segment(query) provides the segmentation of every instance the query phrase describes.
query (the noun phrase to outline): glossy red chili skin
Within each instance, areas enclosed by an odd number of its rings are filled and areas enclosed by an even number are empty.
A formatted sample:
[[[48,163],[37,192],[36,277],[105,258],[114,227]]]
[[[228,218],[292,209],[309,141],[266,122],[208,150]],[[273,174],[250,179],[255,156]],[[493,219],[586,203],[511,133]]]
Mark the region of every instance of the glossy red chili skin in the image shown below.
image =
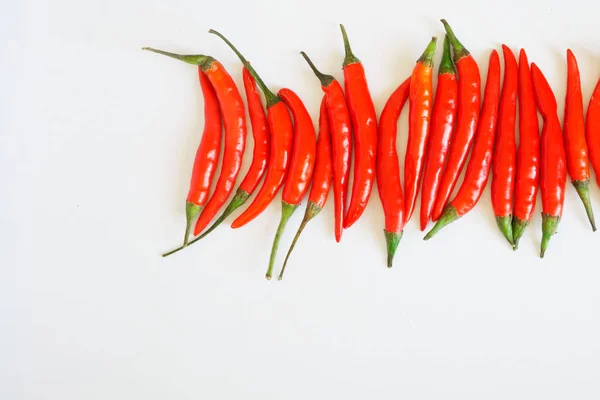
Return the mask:
[[[344,228],[348,228],[359,219],[368,203],[371,194],[375,179],[377,143],[377,117],[367,82],[363,65],[360,61],[344,66],[345,90],[348,107],[354,131],[354,173],[351,199],[344,221]]]
[[[240,170],[246,142],[246,123],[244,103],[235,83],[220,62],[214,60],[203,69],[215,90],[219,103],[225,127],[225,140],[221,172],[212,196],[204,208],[195,225],[194,235],[198,235],[210,222],[227,200],[234,186],[238,174]]]
[[[308,189],[313,173],[316,154],[316,136],[314,126],[311,117],[301,99],[290,89],[284,88],[279,91],[278,95],[290,110],[292,114],[294,123],[294,136],[291,157],[290,166],[288,170],[282,197],[283,202],[293,205],[299,205],[304,195]]]
[[[186,201],[199,206],[204,206],[208,200],[210,187],[216,170],[219,157],[222,134],[222,123],[220,110],[217,97],[213,88],[207,76],[203,73],[201,68],[198,67],[199,80],[204,99],[204,117],[205,115],[204,129],[201,141],[196,153],[188,195]]]
[[[398,234],[404,230],[404,200],[400,176],[400,166],[398,158],[396,143],[397,135],[397,123],[402,110],[409,96],[411,79],[409,77],[395,90],[388,100],[381,114],[379,124],[379,136],[377,166],[377,178],[378,190],[384,211],[386,232]]]
[[[293,124],[288,109],[282,101],[278,101],[268,109],[268,119],[270,131],[272,134],[270,156],[267,172],[262,186],[251,205],[232,223],[231,227],[235,229],[243,226],[255,218],[266,209],[276,195],[284,181],[285,176],[288,168],[291,156],[293,136]]]
[[[437,221],[441,215],[457,182],[465,162],[474,137],[478,122],[480,109],[480,87],[481,83],[478,65],[470,54],[459,59],[456,64],[459,79],[458,90],[458,105],[456,130],[452,142],[445,171],[441,182],[432,216],[433,220]]]
[[[267,118],[264,110],[259,92],[255,82],[247,68],[243,68],[243,80],[251,123],[254,142],[253,156],[251,165],[240,185],[238,188],[251,195],[258,185],[266,170],[268,160],[270,151],[270,133]]]
[[[487,183],[492,162],[498,117],[498,113],[500,98],[500,63],[497,51],[493,50],[490,56],[484,99],[473,149],[463,182],[455,198],[449,205],[455,208],[458,216],[463,216],[474,208],[483,193]]]
[[[320,209],[324,208],[329,193],[333,176],[332,161],[331,134],[328,114],[326,102],[326,97],[324,96],[320,106],[319,129],[319,135],[317,143],[316,157],[311,189],[309,195],[308,201],[313,203]]]
[[[586,137],[589,151],[590,161],[596,173],[597,184],[600,186],[600,79],[595,88],[590,100],[587,112],[586,121]]]
[[[543,213],[553,217],[561,217],[563,212],[566,178],[566,155],[560,123],[557,113],[557,103],[551,88],[537,65],[533,63],[531,67],[537,107],[544,121],[541,138],[541,173],[540,186],[542,195]]]
[[[518,98],[519,110],[519,129],[520,141],[518,150],[515,192],[514,218],[521,221],[529,222],[534,212],[539,184],[540,166],[540,141],[538,119],[533,84],[528,60],[525,52],[522,48],[519,59],[519,94]]]
[[[514,190],[517,154],[515,137],[516,119],[516,110],[518,87],[518,65],[513,53],[507,46],[502,45],[505,63],[504,79],[499,109],[497,135],[494,156],[492,187],[492,205],[496,217],[511,217],[513,212]]]
[[[431,217],[442,177],[450,143],[454,129],[456,117],[458,90],[458,85],[455,73],[445,73],[439,75],[434,103],[431,125],[431,129],[426,158],[422,190],[421,195],[420,226],[422,231],[425,229]]]

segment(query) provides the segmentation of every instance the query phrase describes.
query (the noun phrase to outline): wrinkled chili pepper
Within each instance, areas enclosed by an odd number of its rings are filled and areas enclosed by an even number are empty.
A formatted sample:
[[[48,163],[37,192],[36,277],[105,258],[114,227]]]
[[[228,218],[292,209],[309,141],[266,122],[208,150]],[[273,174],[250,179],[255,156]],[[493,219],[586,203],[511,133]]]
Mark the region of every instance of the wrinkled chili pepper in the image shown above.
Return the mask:
[[[300,203],[307,190],[313,174],[316,152],[316,138],[315,131],[311,117],[301,99],[292,90],[283,88],[277,94],[292,112],[294,123],[294,141],[290,164],[282,196],[282,214],[273,243],[266,278],[270,280],[281,236],[289,219]]]
[[[438,220],[442,213],[455,186],[465,162],[467,155],[472,143],[477,127],[480,109],[480,80],[479,69],[475,61],[468,51],[456,37],[446,20],[441,20],[449,37],[453,50],[454,59],[458,73],[459,81],[457,123],[456,130],[453,138],[446,168],[441,182],[432,216],[434,221]]]
[[[387,266],[391,269],[396,251],[403,234],[404,224],[404,201],[400,177],[400,169],[396,145],[398,120],[405,103],[409,96],[410,90],[411,78],[409,77],[394,91],[386,103],[379,120],[379,134],[377,164],[377,180],[379,196],[384,210],[385,220],[384,236],[386,241],[387,257]]]
[[[216,93],[222,115],[225,128],[225,141],[223,161],[220,175],[213,194],[203,210],[196,224],[194,235],[199,234],[198,223],[201,219],[211,220],[226,201],[230,194],[240,169],[245,146],[246,132],[246,124],[244,103],[234,81],[222,65],[212,57],[204,55],[182,55],[146,47],[142,49],[167,56],[197,66],[206,74]],[[162,256],[166,256],[173,253],[169,252]]]
[[[230,41],[217,31],[211,29],[209,32],[221,38],[234,52],[262,90],[266,98],[268,118],[271,135],[271,150],[266,175],[262,186],[252,203],[232,224],[231,228],[239,228],[251,221],[264,211],[272,201],[283,183],[287,170],[292,149],[293,129],[291,118],[287,108],[279,96],[270,91],[254,69]]]
[[[290,256],[302,232],[309,221],[318,215],[325,205],[330,189],[333,174],[332,167],[331,144],[331,137],[329,120],[326,102],[326,96],[324,96],[321,103],[319,118],[319,135],[317,143],[316,157],[311,188],[304,217],[291,244],[279,275],[278,280],[282,279]]]
[[[338,243],[341,239],[343,228],[343,222],[349,173],[350,162],[351,140],[351,119],[350,115],[342,87],[339,83],[333,76],[323,74],[318,71],[306,53],[301,52],[301,54],[307,62],[314,73],[321,82],[322,89],[326,95],[326,100],[331,132],[333,176],[334,208],[335,221],[334,224],[335,238]]]
[[[257,187],[266,169],[269,154],[270,134],[267,119],[256,84],[249,71],[243,66],[243,79],[251,122],[254,142],[253,159],[250,167],[234,196],[219,218],[207,229],[199,236],[185,245],[166,253],[166,255],[172,254],[186,247],[191,245],[204,238],[220,225],[223,221],[239,207],[244,204]]]
[[[428,240],[444,227],[460,218],[473,209],[480,198],[487,183],[492,162],[498,117],[498,112],[500,97],[500,65],[497,51],[493,50],[490,56],[488,73],[480,119],[471,157],[466,172],[465,177],[456,197],[446,207],[442,215],[429,233],[425,236],[424,240]]]
[[[454,65],[452,59],[449,39],[446,34],[444,41],[444,49],[442,59],[438,71],[438,80],[432,115],[430,137],[428,141],[425,166],[421,196],[420,225],[421,231],[425,230],[429,222],[436,199],[454,127],[456,112],[458,87]]]
[[[569,48],[567,51],[567,87],[564,116],[564,135],[565,147],[567,158],[567,168],[571,181],[584,205],[587,215],[593,231],[597,231],[589,193],[590,169],[590,162],[588,154],[588,147],[586,141],[582,94],[581,90],[580,75],[576,58]]]
[[[518,243],[530,221],[534,211],[539,183],[540,155],[540,143],[537,110],[529,63],[525,51],[521,48],[519,60],[519,94],[518,98],[519,110],[519,126],[520,142],[518,150],[513,221],[513,231],[514,249],[518,249]]]
[[[343,227],[347,229],[358,220],[364,211],[370,197],[375,178],[377,142],[377,118],[372,98],[368,86],[363,65],[353,53],[344,26],[340,24],[344,43],[345,55],[343,65],[346,99],[351,118],[352,126],[354,130],[354,174],[351,198],[345,218]]]
[[[599,80],[591,97],[588,107],[586,118],[586,136],[590,160],[593,167],[596,173],[596,179],[599,186],[600,186],[600,80]]]
[[[541,175],[540,184],[543,208],[542,219],[542,238],[540,255],[543,259],[551,237],[556,233],[563,211],[566,177],[566,155],[560,123],[558,116],[556,99],[552,90],[543,74],[536,64],[532,62],[531,69],[537,107],[543,118],[543,125],[541,139]]]
[[[435,53],[437,38],[433,37],[414,67],[411,78],[409,100],[409,133],[404,168],[405,201],[404,220],[405,224],[409,221],[412,215],[418,194],[430,125],[433,103],[433,88],[432,84],[433,66],[433,58]]]
[[[504,79],[500,101],[497,132],[497,137],[493,159],[492,196],[492,204],[497,224],[500,230],[510,245],[514,247],[512,227],[512,219],[514,195],[514,186],[517,154],[515,138],[516,114],[516,106],[518,87],[518,65],[513,53],[506,45],[502,45],[505,66]]]

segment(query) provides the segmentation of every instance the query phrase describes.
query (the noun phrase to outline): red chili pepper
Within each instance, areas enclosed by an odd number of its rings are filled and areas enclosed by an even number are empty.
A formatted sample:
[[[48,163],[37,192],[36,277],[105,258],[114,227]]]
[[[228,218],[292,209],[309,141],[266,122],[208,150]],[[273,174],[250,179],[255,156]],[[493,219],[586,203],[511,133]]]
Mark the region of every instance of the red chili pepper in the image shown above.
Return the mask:
[[[445,209],[442,215],[430,232],[423,239],[428,240],[444,227],[460,218],[474,208],[481,196],[487,183],[492,163],[500,97],[500,64],[497,51],[493,50],[490,56],[487,79],[482,110],[474,145],[472,153],[463,182],[456,196]]]
[[[326,96],[324,96],[320,106],[319,125],[319,135],[317,144],[315,165],[313,175],[312,184],[304,217],[291,244],[279,275],[278,280],[282,279],[290,256],[302,232],[309,221],[319,214],[322,209],[325,205],[330,189],[333,174],[332,167],[331,144],[331,136],[328,115],[328,111],[326,105]]]
[[[403,107],[409,97],[411,78],[409,77],[394,91],[388,100],[381,114],[379,124],[379,134],[377,164],[377,179],[379,196],[384,210],[385,220],[385,227],[384,232],[387,251],[387,266],[391,269],[396,251],[403,234],[404,224],[403,214],[404,210],[404,201],[400,177],[400,169],[396,145],[398,120]]]
[[[421,232],[425,230],[430,219],[437,195],[450,142],[454,128],[458,87],[454,65],[452,61],[449,38],[446,34],[444,41],[444,50],[438,73],[438,80],[431,122],[431,130],[426,157],[422,191],[421,196],[420,224]]]
[[[209,32],[218,36],[232,49],[252,76],[266,97],[269,126],[272,135],[270,156],[266,175],[261,189],[249,207],[232,223],[231,227],[235,229],[243,226],[254,219],[267,208],[277,193],[283,182],[288,167],[292,145],[293,130],[291,118],[287,109],[281,98],[268,89],[254,69],[230,41],[217,31],[211,29]]]
[[[253,157],[251,165],[245,177],[236,192],[233,198],[218,219],[207,229],[199,236],[187,244],[182,246],[167,253],[164,255],[169,255],[179,251],[186,247],[191,245],[204,238],[220,225],[223,221],[237,209],[246,202],[250,195],[254,192],[266,170],[267,163],[269,156],[270,134],[267,119],[256,84],[249,71],[243,66],[243,79],[246,95],[253,134],[254,144]]]
[[[316,153],[316,138],[315,131],[311,117],[301,99],[291,89],[281,89],[277,94],[292,112],[294,123],[294,136],[293,151],[282,197],[282,214],[273,243],[266,278],[270,280],[281,236],[286,225],[293,212],[297,209],[308,188],[313,172]]]
[[[529,64],[525,51],[521,49],[519,61],[519,120],[520,142],[518,151],[513,222],[513,238],[515,245],[514,249],[518,248],[518,243],[530,221],[534,211],[539,183],[540,155],[540,143],[537,110],[534,91]]]
[[[557,105],[555,96],[545,77],[536,64],[532,63],[531,68],[536,100],[538,109],[544,120],[541,139],[541,176],[540,183],[543,208],[542,237],[540,257],[544,257],[551,236],[555,234],[561,218],[563,210],[566,179],[566,156],[559,118],[557,112]]]
[[[352,52],[344,26],[340,24],[345,48],[345,58],[343,64],[345,83],[345,92],[354,132],[354,145],[355,149],[354,158],[354,175],[351,199],[344,221],[343,227],[347,229],[357,221],[365,210],[371,194],[375,178],[377,142],[377,117],[366,79],[363,65],[357,57]]]
[[[414,210],[419,189],[427,141],[429,134],[433,102],[433,88],[432,84],[433,64],[433,58],[435,53],[437,38],[433,37],[414,67],[411,78],[409,100],[410,109],[409,116],[409,133],[404,168],[405,202],[405,210],[404,215],[405,223],[409,221]]]
[[[572,182],[585,208],[588,218],[593,230],[596,231],[595,221],[589,194],[590,166],[590,162],[588,154],[588,147],[586,141],[583,106],[580,78],[580,74],[575,56],[569,48],[567,54],[568,77],[567,82],[567,90],[565,103],[564,126],[564,133],[565,147],[567,158],[567,169]]]
[[[244,105],[243,101],[234,81],[222,65],[212,57],[204,55],[182,55],[146,47],[144,49],[176,59],[199,67],[207,76],[215,91],[220,107],[225,127],[225,144],[223,161],[220,175],[213,194],[203,210],[195,228],[195,235],[199,234],[198,223],[201,219],[212,219],[216,214],[221,206],[225,203],[231,192],[240,169],[245,146],[246,132],[246,123]],[[173,253],[169,252],[162,256],[166,256]]]
[[[590,99],[586,119],[586,136],[590,159],[592,165],[596,173],[596,179],[599,186],[600,186],[600,80],[599,80]]]
[[[516,112],[516,106],[518,86],[518,65],[513,53],[507,46],[502,45],[505,64],[504,80],[500,103],[497,139],[494,154],[492,186],[492,204],[497,224],[503,235],[514,249],[514,244],[512,228],[512,220],[514,193],[514,186],[517,154],[515,138]]]
[[[457,125],[448,160],[437,197],[436,202],[432,216],[434,221],[438,220],[442,213],[455,186],[465,162],[477,128],[480,109],[480,78],[479,69],[475,61],[468,51],[456,37],[446,20],[442,20],[453,48],[454,59],[458,72],[459,79]]]
[[[348,183],[350,161],[351,141],[351,122],[350,115],[342,87],[339,83],[333,76],[323,74],[318,71],[306,53],[302,52],[301,53],[321,83],[322,89],[326,95],[327,108],[329,115],[329,120],[331,128],[332,146],[333,180],[335,224],[334,225],[336,242],[340,242],[343,230],[343,221]]]

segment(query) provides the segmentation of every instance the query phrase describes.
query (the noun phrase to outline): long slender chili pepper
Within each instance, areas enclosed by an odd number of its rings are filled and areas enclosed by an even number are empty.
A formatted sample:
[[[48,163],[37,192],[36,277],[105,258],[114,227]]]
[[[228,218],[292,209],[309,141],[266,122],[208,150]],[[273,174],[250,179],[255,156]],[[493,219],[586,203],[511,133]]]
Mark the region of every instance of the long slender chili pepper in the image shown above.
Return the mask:
[[[343,228],[343,221],[348,183],[350,161],[351,141],[351,119],[350,115],[342,87],[339,83],[333,76],[324,74],[318,71],[306,53],[300,52],[305,59],[314,73],[321,82],[322,89],[326,95],[326,100],[331,130],[332,144],[333,183],[334,199],[334,207],[335,221],[334,226],[335,234],[335,238],[338,243],[341,239]]]
[[[425,230],[430,219],[437,195],[450,142],[454,128],[456,114],[457,96],[458,87],[454,65],[452,60],[449,39],[446,34],[444,41],[444,49],[442,59],[438,71],[438,80],[432,116],[430,137],[428,141],[425,166],[421,196],[420,223],[421,232]]]
[[[414,67],[411,78],[409,100],[410,109],[409,114],[409,133],[404,168],[405,202],[404,218],[405,223],[409,221],[414,210],[419,189],[427,141],[429,134],[433,102],[433,88],[432,84],[433,66],[433,58],[435,53],[437,38],[433,37]]]
[[[234,196],[219,218],[207,229],[199,236],[187,244],[173,250],[164,255],[170,255],[179,251],[186,247],[191,245],[204,238],[220,225],[223,221],[237,209],[246,202],[250,195],[254,192],[266,170],[267,163],[269,156],[270,134],[267,119],[256,84],[249,71],[243,66],[243,79],[251,122],[254,142],[253,159],[250,167]]]
[[[209,32],[218,36],[231,48],[252,76],[265,95],[267,106],[268,119],[271,135],[271,149],[267,172],[262,186],[251,205],[231,224],[232,228],[239,228],[251,221],[266,209],[277,193],[283,182],[288,167],[292,145],[293,130],[291,118],[287,109],[281,98],[268,89],[254,69],[230,41],[217,31],[211,29]]]
[[[586,136],[590,159],[592,165],[596,173],[597,184],[600,186],[600,79],[595,88],[590,100],[586,117]]]
[[[515,138],[517,92],[518,92],[518,65],[513,53],[507,45],[502,45],[505,66],[504,79],[499,109],[498,130],[494,154],[492,185],[492,204],[497,224],[504,237],[514,247],[512,227],[513,201],[514,197],[514,186],[517,154]]]
[[[317,145],[315,165],[314,169],[311,189],[304,217],[290,246],[278,278],[280,280],[282,279],[290,256],[302,232],[309,221],[319,214],[322,209],[325,205],[330,189],[333,174],[332,167],[331,144],[331,137],[329,120],[326,102],[326,96],[324,96],[321,102],[319,120],[319,135]]]
[[[435,222],[439,219],[457,182],[473,140],[477,127],[480,109],[480,78],[479,69],[475,61],[468,51],[456,37],[446,20],[442,20],[451,44],[453,48],[454,58],[459,78],[457,124],[451,147],[447,165],[441,182],[432,216]]]
[[[551,236],[556,233],[563,212],[566,177],[566,155],[560,123],[558,116],[556,99],[552,90],[543,74],[536,64],[532,63],[531,67],[537,107],[544,120],[541,138],[541,175],[540,184],[543,208],[542,219],[542,237],[540,257],[544,258]]]
[[[289,219],[300,203],[307,190],[313,174],[316,152],[316,136],[312,120],[309,113],[298,95],[289,89],[282,89],[277,93],[291,111],[294,119],[294,135],[293,150],[282,198],[282,214],[273,243],[266,278],[270,280],[281,236]]]
[[[202,55],[182,55],[146,47],[142,49],[167,56],[199,67],[207,76],[215,91],[221,111],[225,128],[225,138],[224,155],[220,175],[213,194],[203,210],[198,221],[205,218],[209,221],[214,217],[220,208],[226,201],[230,194],[240,169],[245,146],[246,134],[246,124],[244,103],[234,81],[221,64],[210,56]],[[194,235],[199,233],[197,221]],[[169,252],[162,256],[166,256],[173,253]]]
[[[442,215],[430,232],[423,239],[428,240],[447,225],[460,218],[473,209],[480,198],[486,186],[491,166],[497,125],[500,94],[500,65],[497,51],[493,50],[490,56],[488,73],[480,119],[471,158],[468,164],[464,180],[456,196],[445,209]]]
[[[198,68],[199,78],[204,100],[204,115],[205,121],[204,130],[200,144],[196,152],[190,185],[186,201],[186,226],[183,247],[188,244],[189,236],[193,223],[204,207],[208,200],[210,187],[216,170],[220,151],[222,132],[222,121],[217,97],[213,88],[208,78],[199,66]]]
[[[597,231],[589,193],[590,167],[590,162],[588,154],[588,147],[586,141],[583,106],[580,77],[577,61],[572,51],[568,48],[567,53],[567,64],[568,68],[567,89],[565,104],[564,123],[564,133],[565,147],[567,158],[567,169],[572,182],[584,206],[593,231]]]
[[[518,152],[515,191],[515,199],[513,219],[513,231],[514,249],[518,249],[518,243],[530,221],[534,211],[539,183],[540,155],[540,143],[537,110],[534,91],[529,64],[525,51],[521,48],[519,59],[519,94],[518,98],[519,110],[519,122],[520,142]]]
[[[340,25],[344,42],[345,54],[343,65],[345,84],[345,92],[354,132],[354,145],[355,149],[354,174],[351,198],[344,221],[343,227],[347,229],[358,220],[364,211],[370,197],[375,178],[377,142],[377,118],[372,98],[368,86],[363,65],[353,53],[344,26]]]
[[[388,100],[381,114],[379,124],[379,134],[377,164],[377,179],[379,196],[384,210],[385,220],[385,227],[384,232],[387,251],[387,265],[390,269],[393,264],[393,259],[403,234],[404,224],[404,201],[400,177],[400,169],[396,145],[397,133],[397,125],[400,114],[409,96],[410,90],[411,78],[409,77],[394,91]]]

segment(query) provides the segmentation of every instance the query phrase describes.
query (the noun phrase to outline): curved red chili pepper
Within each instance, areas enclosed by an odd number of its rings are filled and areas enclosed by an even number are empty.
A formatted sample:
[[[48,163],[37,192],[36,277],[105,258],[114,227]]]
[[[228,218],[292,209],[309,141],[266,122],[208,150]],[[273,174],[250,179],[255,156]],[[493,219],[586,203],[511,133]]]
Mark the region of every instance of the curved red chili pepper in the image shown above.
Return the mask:
[[[304,217],[291,244],[279,275],[278,280],[282,279],[290,256],[302,232],[309,221],[319,214],[322,209],[325,205],[330,189],[333,174],[332,167],[331,144],[331,136],[328,115],[328,111],[326,105],[326,96],[324,96],[321,102],[319,120],[319,135],[317,144],[315,165],[313,175],[312,184]]]
[[[211,29],[209,32],[218,36],[231,48],[262,90],[266,98],[269,127],[272,135],[271,142],[271,149],[267,172],[261,189],[249,207],[232,223],[231,227],[235,229],[243,226],[254,219],[268,207],[283,183],[288,166],[292,147],[293,127],[289,113],[281,98],[269,90],[254,69],[230,41],[217,31]]]
[[[521,49],[519,60],[519,122],[520,142],[518,151],[513,222],[513,238],[515,245],[514,249],[518,249],[518,243],[530,221],[534,211],[539,183],[540,155],[540,143],[537,111],[533,86],[529,64],[525,51]]]
[[[444,227],[460,218],[474,208],[481,196],[487,183],[492,162],[500,97],[500,64],[497,51],[493,50],[490,56],[488,72],[482,109],[472,153],[463,182],[456,196],[445,209],[442,215],[430,232],[423,239],[428,240]]]
[[[371,194],[375,178],[377,142],[377,117],[367,82],[363,65],[357,57],[352,52],[344,26],[340,24],[345,48],[345,58],[343,64],[345,83],[345,94],[354,132],[354,174],[351,198],[344,221],[343,227],[347,229],[357,221],[365,210]]]
[[[246,132],[246,123],[244,105],[243,101],[234,81],[222,65],[212,57],[204,55],[182,55],[146,47],[142,49],[167,56],[194,65],[198,65],[208,78],[214,89],[219,103],[225,127],[225,138],[224,155],[220,175],[213,194],[203,210],[196,224],[194,234],[200,233],[199,226],[203,220],[209,222],[216,214],[220,208],[226,201],[230,194],[240,169],[245,146]],[[162,256],[167,256],[174,252],[169,252]]]
[[[568,76],[567,83],[567,90],[565,103],[564,126],[564,133],[565,147],[567,158],[567,169],[572,182],[584,206],[593,231],[596,231],[595,221],[589,193],[590,167],[590,162],[588,154],[588,147],[586,141],[583,106],[583,102],[581,89],[580,76],[576,58],[570,49],[567,49],[567,56]]]
[[[438,73],[438,80],[432,115],[430,137],[428,141],[425,166],[421,196],[420,221],[420,230],[424,231],[430,219],[436,199],[439,186],[441,180],[451,138],[453,133],[456,114],[457,96],[458,87],[454,65],[452,61],[449,38],[446,34],[444,41],[444,50]]]
[[[281,236],[289,219],[300,203],[308,188],[313,172],[316,153],[316,138],[314,126],[310,115],[302,101],[292,90],[283,88],[277,94],[292,112],[294,123],[294,137],[293,150],[282,197],[282,214],[273,243],[266,278],[270,280]]]
[[[348,183],[350,161],[351,141],[351,122],[350,115],[341,85],[333,76],[323,74],[318,71],[306,53],[302,52],[301,53],[321,83],[322,89],[326,95],[327,109],[329,113],[329,121],[331,129],[332,145],[333,181],[335,224],[334,222],[335,238],[338,243],[341,239],[343,228],[343,221]]]
[[[475,61],[468,51],[456,37],[446,21],[442,20],[453,48],[455,62],[458,72],[459,79],[457,124],[451,147],[447,165],[441,182],[432,216],[434,221],[438,220],[442,213],[455,186],[465,162],[477,128],[480,109],[480,80],[479,69]]]
[[[536,100],[538,109],[544,120],[541,139],[541,175],[540,184],[543,208],[542,237],[540,257],[543,258],[551,237],[556,233],[563,212],[566,177],[566,156],[560,123],[557,113],[557,105],[555,96],[545,77],[534,62],[531,67]]]
[[[600,80],[599,80],[591,97],[588,107],[586,118],[586,136],[590,160],[593,167],[596,173],[596,179],[599,186],[600,186]]]
[[[387,251],[387,266],[391,268],[396,250],[403,234],[404,222],[403,214],[404,210],[404,201],[400,177],[400,169],[396,145],[398,120],[403,107],[409,97],[411,78],[409,77],[394,91],[388,100],[381,114],[379,124],[379,134],[377,164],[377,179],[379,196],[384,210],[385,220],[385,227],[384,232]]]
[[[516,114],[516,106],[518,86],[518,65],[513,53],[507,46],[502,45],[505,67],[504,80],[500,103],[497,139],[494,154],[492,186],[492,204],[497,224],[503,235],[512,247],[515,248],[512,229],[512,219],[516,162],[517,152],[515,138]]]
[[[430,125],[433,103],[433,88],[432,84],[433,62],[436,46],[437,38],[433,37],[414,67],[411,78],[409,101],[410,108],[409,115],[409,133],[404,168],[405,201],[404,220],[405,224],[409,221],[412,215],[418,194]]]

